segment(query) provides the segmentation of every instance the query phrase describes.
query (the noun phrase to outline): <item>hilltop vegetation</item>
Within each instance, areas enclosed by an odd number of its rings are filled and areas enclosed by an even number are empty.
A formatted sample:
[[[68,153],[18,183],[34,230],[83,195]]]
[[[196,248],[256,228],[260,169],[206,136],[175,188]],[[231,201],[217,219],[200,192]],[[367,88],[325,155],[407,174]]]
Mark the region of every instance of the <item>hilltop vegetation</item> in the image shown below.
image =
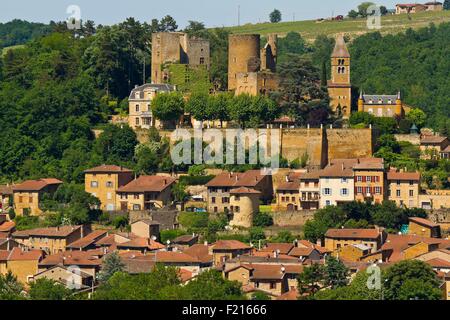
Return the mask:
[[[226,28],[226,30],[235,33],[255,33],[263,35],[274,33],[284,35],[290,32],[299,32],[308,42],[312,42],[320,35],[324,35],[333,37],[337,34],[344,33],[352,38],[374,30],[367,29],[367,19],[363,18],[356,19],[347,19],[340,21],[325,20],[316,22],[315,20],[288,22],[248,24]],[[424,27],[433,22],[437,24],[450,21],[450,11],[443,11],[439,12],[422,12],[415,14],[409,16],[405,14],[401,15],[387,15],[382,17],[382,29],[379,31],[383,34],[394,34],[406,31],[408,28],[417,29]]]
[[[34,23],[16,19],[6,23],[0,23],[0,49],[6,47],[14,46],[26,43],[27,42],[32,39],[35,39],[43,35],[47,34],[51,32],[51,26],[46,24],[38,23]]]

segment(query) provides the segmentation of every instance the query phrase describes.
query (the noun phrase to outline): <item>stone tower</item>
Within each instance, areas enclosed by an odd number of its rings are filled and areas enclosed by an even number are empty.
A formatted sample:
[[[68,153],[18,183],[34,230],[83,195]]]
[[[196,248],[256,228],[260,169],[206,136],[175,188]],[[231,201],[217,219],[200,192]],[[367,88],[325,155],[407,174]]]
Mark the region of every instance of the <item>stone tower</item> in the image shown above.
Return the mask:
[[[252,34],[248,35],[229,35],[229,55],[228,60],[229,64],[228,69],[228,90],[235,90],[237,86],[237,74],[240,73],[255,72],[259,71],[261,62],[260,59],[260,35],[256,34]]]
[[[350,67],[350,55],[344,39],[342,35],[338,35],[335,46],[331,56],[331,79],[328,83],[328,89],[331,101],[330,100],[330,105],[333,111],[341,112],[344,118],[348,118],[351,113],[351,99],[352,101],[351,92]]]
[[[404,116],[403,115],[403,107],[402,103],[401,92],[399,91],[397,95],[396,103],[395,114],[396,115],[400,117]]]
[[[233,218],[230,222],[230,226],[239,227],[249,228],[253,226],[253,217],[259,210],[259,203],[261,192],[257,191],[257,190],[245,187],[240,187],[235,189],[230,190],[230,207]]]

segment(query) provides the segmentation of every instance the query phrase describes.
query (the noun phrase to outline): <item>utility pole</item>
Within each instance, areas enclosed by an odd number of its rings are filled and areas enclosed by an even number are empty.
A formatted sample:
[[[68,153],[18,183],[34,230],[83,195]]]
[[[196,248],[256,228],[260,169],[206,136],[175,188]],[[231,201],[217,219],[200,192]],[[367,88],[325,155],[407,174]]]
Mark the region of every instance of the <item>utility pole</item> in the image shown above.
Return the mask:
[[[240,5],[238,5],[238,26],[240,26]]]

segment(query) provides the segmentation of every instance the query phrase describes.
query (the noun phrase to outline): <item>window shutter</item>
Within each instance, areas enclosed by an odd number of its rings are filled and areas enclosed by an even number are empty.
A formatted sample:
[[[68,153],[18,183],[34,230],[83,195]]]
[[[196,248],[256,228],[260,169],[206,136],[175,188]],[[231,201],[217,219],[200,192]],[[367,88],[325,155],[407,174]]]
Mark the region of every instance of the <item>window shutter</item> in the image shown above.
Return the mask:
[[[366,176],[362,176],[362,182],[366,182]]]

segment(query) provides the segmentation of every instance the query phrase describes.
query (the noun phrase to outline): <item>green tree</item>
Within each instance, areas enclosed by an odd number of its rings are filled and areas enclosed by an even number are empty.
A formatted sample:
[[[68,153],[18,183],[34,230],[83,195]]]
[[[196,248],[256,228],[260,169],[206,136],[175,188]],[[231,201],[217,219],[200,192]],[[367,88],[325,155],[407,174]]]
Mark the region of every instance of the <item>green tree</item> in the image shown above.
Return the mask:
[[[177,121],[184,112],[184,100],[182,94],[177,92],[173,92],[171,93],[162,93],[157,95],[152,101],[152,109],[155,116],[159,119],[165,121]]]
[[[325,285],[330,287],[333,289],[340,287],[346,286],[348,283],[349,270],[341,261],[331,256],[326,257],[325,270],[326,275],[325,278]]]
[[[436,300],[441,299],[442,294],[439,288],[439,281],[435,273],[430,265],[422,261],[416,260],[404,260],[387,269],[383,276],[385,284],[384,294],[386,299],[391,300],[409,300],[413,299],[428,300]]]
[[[267,213],[260,212],[253,216],[253,225],[257,227],[267,227],[273,225],[273,219],[271,215]]]
[[[309,266],[306,266],[303,270],[303,272],[299,275],[298,280],[298,289],[300,294],[302,295],[306,293],[313,296],[323,287],[324,283],[325,274],[325,270],[324,266],[318,263],[314,263]]]
[[[118,163],[125,163],[133,158],[136,146],[138,143],[136,133],[127,125],[120,126],[112,125],[107,125],[103,131],[95,142],[93,147],[95,152],[103,162]]]
[[[173,32],[177,30],[178,28],[178,26],[174,18],[169,15],[166,15],[165,17],[161,19],[159,27],[159,30],[165,32]]]
[[[356,11],[352,9],[352,11],[351,9],[348,13],[348,17],[354,19],[358,17],[359,15],[360,14]]]
[[[444,10],[450,10],[450,0],[445,0],[443,6]]]
[[[415,108],[413,109],[411,109],[406,115],[406,119],[410,121],[412,123],[416,125],[419,129],[423,127],[425,125],[426,121],[426,114],[421,109]]]
[[[72,291],[68,289],[63,285],[50,279],[44,278],[40,278],[42,279],[38,279],[30,284],[29,295],[30,299],[35,300],[66,300],[71,298]]]
[[[186,201],[189,197],[189,194],[185,191],[186,187],[186,185],[182,183],[176,183],[172,188],[172,194],[174,198],[174,201],[178,202],[182,202]]]
[[[5,274],[0,274],[0,300],[19,300],[24,298],[22,294],[24,289],[22,284],[18,281],[16,276],[11,273],[13,272],[9,271]]]
[[[116,273],[120,273],[124,271],[125,266],[122,261],[118,253],[116,252],[111,252],[113,253],[108,254],[104,260],[102,265],[102,269],[99,275],[99,280],[102,282],[108,282]]]
[[[194,92],[189,98],[189,99],[186,104],[186,111],[190,113],[196,120],[203,121],[208,119],[209,118],[207,113],[208,109],[207,107],[208,105],[208,93],[198,92]]]
[[[270,14],[269,16],[271,24],[272,23],[276,23],[281,22],[282,18],[282,14],[281,13],[278,9],[274,9]]]
[[[372,2],[364,2],[359,5],[358,6],[358,12],[360,16],[365,18],[366,17],[370,14],[368,11],[369,7],[376,5]]]

